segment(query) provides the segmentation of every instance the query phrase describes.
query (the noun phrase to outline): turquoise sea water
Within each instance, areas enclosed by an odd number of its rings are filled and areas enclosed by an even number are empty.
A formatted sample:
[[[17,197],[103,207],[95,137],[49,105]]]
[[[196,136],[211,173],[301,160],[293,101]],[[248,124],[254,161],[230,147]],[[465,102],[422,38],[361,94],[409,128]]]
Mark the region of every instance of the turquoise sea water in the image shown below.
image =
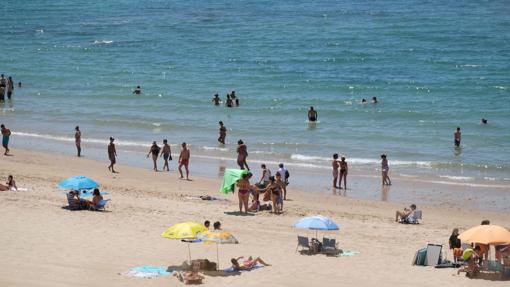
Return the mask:
[[[34,142],[40,141],[69,144],[75,125],[81,125],[85,145],[103,147],[109,135],[116,137],[120,149],[145,150],[150,142],[167,138],[174,144],[184,141],[190,143],[195,153],[218,158],[235,157],[235,142],[242,138],[248,145],[251,159],[282,161],[302,166],[327,168],[332,153],[345,154],[353,167],[373,169],[378,166],[380,153],[387,153],[392,167],[400,168],[403,174],[424,174],[447,177],[452,180],[510,181],[510,5],[508,1],[320,1],[96,1],[24,1],[4,0],[0,8],[0,71],[23,83],[23,88],[15,90],[13,102],[2,105],[0,120],[14,131],[12,145],[38,148]],[[219,93],[222,98],[231,90],[236,90],[241,106],[237,108],[214,107],[211,103],[212,94]],[[225,148],[216,144],[218,120],[224,121],[229,131]],[[313,105],[318,110],[320,123],[310,126],[306,121],[306,110]],[[462,149],[453,149],[453,132],[458,125],[463,131]],[[360,104],[361,98],[379,98],[380,104]],[[136,85],[142,85],[143,95],[135,96],[131,92]],[[488,118],[489,125],[480,125],[481,118]]]

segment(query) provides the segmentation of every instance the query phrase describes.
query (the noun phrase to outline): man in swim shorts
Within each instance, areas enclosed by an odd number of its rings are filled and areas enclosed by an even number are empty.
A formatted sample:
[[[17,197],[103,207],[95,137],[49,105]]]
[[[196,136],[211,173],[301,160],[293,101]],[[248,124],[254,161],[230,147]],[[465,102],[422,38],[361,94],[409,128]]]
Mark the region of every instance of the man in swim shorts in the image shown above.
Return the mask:
[[[190,151],[187,147],[186,143],[185,142],[180,146],[182,146],[179,158],[179,165],[178,167],[180,175],[180,178],[183,179],[182,166],[184,166],[186,171],[186,179],[189,180],[189,168],[188,168],[190,156]]]
[[[456,147],[460,147],[461,139],[461,131],[460,127],[457,127],[456,132],[454,134],[454,143]]]
[[[225,142],[226,134],[227,130],[222,121],[219,121],[219,135],[218,142],[222,143],[220,144],[225,144]]]
[[[169,144],[168,143],[167,139],[164,139],[163,142],[163,147],[160,158],[162,155],[164,159],[164,163],[163,172],[166,168],[167,171],[169,171],[169,165],[168,160],[172,160],[171,153],[171,149]]]
[[[78,125],[77,127],[76,125],[75,130],[75,143],[77,150],[77,156],[80,157],[81,155],[81,132]]]
[[[6,128],[4,124],[1,124],[0,126],[2,137],[2,146],[3,146],[5,150],[4,155],[8,155],[8,154],[10,150],[8,147],[9,140],[10,138],[11,132],[10,130]]]
[[[147,155],[147,159],[152,153],[153,166],[153,170],[157,172],[157,161],[159,154],[160,150],[161,150],[159,146],[157,145],[156,141],[154,141]]]
[[[318,119],[318,115],[316,109],[315,111],[313,106],[311,106],[309,111],[308,112],[308,118],[310,122],[316,122]]]

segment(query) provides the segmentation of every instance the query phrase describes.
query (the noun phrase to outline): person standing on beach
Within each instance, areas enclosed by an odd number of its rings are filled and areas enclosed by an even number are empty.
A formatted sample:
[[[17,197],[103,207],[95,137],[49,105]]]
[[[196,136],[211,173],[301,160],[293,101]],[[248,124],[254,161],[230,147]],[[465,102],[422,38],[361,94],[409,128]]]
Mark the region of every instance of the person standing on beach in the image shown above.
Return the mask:
[[[248,212],[248,205],[249,197],[251,186],[249,180],[248,174],[243,174],[241,179],[237,182],[238,191],[239,207],[239,212],[242,213],[242,208],[244,205],[245,212],[243,213],[247,214]]]
[[[7,86],[7,81],[3,74],[1,74],[0,79],[0,102],[6,101],[5,100],[5,93]]]
[[[227,130],[222,121],[219,121],[219,135],[218,142],[219,142],[224,145],[225,143],[226,134]]]
[[[338,188],[337,184],[338,180],[339,170],[338,172],[339,165],[338,158],[338,154],[335,153],[333,156],[332,164],[333,172],[332,170],[333,176],[333,186],[334,188]]]
[[[249,168],[246,161],[247,155],[248,157],[247,147],[242,140],[239,140],[238,142],[237,153],[238,153],[237,162],[240,168],[241,169],[245,169],[249,170]]]
[[[382,161],[381,161],[382,179],[382,185],[391,185],[391,181],[388,174],[389,170],[389,164],[388,166],[387,156],[384,154],[382,154],[381,157]]]
[[[268,168],[267,170],[266,164],[261,164],[262,174],[260,179],[257,185],[260,188],[266,188],[269,183],[269,179],[271,176],[271,172]]]
[[[160,150],[161,150],[156,141],[153,141],[152,145],[147,155],[147,159],[152,153],[153,166],[153,170],[157,172],[157,161],[159,154]]]
[[[172,160],[171,153],[171,149],[169,144],[168,143],[167,139],[164,139],[163,142],[163,146],[160,158],[162,155],[164,159],[164,162],[163,171],[165,171],[165,167],[168,172],[169,170],[169,165],[168,160]]]
[[[109,164],[108,168],[112,173],[116,173],[116,171],[114,169],[114,165],[116,162],[116,156],[117,158],[116,149],[114,143],[114,138],[112,137],[110,137],[110,142],[108,146],[108,155],[110,162],[110,166]]]
[[[12,95],[14,88],[14,84],[11,76],[8,77],[7,86],[7,96],[8,100],[11,100]]]
[[[285,168],[283,163],[280,163],[279,166],[279,170],[278,168],[277,173],[280,173],[281,177],[282,185],[281,187],[283,191],[283,200],[287,200],[286,197],[286,191],[287,193],[286,186],[289,184],[288,179],[290,176],[290,175],[289,171]]]
[[[8,147],[9,140],[10,138],[11,132],[10,130],[6,128],[4,124],[1,124],[0,127],[1,132],[2,136],[2,146],[3,146],[5,150],[4,155],[8,155],[8,154],[10,150]]]
[[[308,118],[310,122],[316,122],[318,119],[318,115],[316,109],[315,111],[313,106],[311,106],[308,112]]]
[[[454,134],[454,143],[456,147],[460,147],[461,139],[461,131],[460,127],[457,127],[456,132]]]
[[[340,166],[339,183],[339,187],[341,190],[342,180],[343,178],[344,184],[344,190],[346,190],[346,180],[348,172],[348,165],[344,156],[341,157]]]
[[[182,146],[179,158],[179,165],[178,167],[180,175],[180,178],[183,179],[182,166],[184,166],[186,171],[186,179],[189,180],[189,167],[188,169],[190,156],[190,151],[187,147],[186,142],[182,143]]]
[[[80,157],[81,157],[81,132],[78,125],[77,127],[76,125],[75,130],[75,143],[77,150],[77,156]]]

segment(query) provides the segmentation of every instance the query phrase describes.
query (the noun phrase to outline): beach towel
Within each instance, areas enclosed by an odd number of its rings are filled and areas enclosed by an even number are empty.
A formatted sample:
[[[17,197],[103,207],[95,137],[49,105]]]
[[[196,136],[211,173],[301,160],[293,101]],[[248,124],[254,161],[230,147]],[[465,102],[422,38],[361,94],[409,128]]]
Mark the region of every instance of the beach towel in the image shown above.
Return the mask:
[[[172,273],[167,271],[168,267],[158,266],[145,265],[145,266],[136,267],[132,268],[127,272],[120,273],[120,275],[132,277],[151,279],[156,278],[162,276],[167,276],[171,274]]]
[[[230,267],[226,269],[222,270],[227,273],[244,272],[249,272],[256,269],[262,268],[265,266],[258,264],[256,265],[250,269],[246,270],[236,270],[232,267]]]
[[[361,252],[347,250],[346,251],[342,251],[344,252],[340,254],[340,256],[351,257],[359,254]]]
[[[237,181],[241,178],[243,174],[247,174],[248,172],[247,170],[233,169],[226,169],[224,173],[222,184],[220,188],[220,193],[225,193],[234,192],[234,187]]]

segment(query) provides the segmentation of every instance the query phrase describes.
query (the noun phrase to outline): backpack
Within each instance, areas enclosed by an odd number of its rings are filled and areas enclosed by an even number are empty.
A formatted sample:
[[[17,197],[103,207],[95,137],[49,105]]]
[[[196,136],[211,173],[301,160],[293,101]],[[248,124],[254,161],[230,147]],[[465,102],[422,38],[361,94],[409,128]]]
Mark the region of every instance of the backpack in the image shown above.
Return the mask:
[[[290,176],[290,174],[288,170],[285,170],[285,177],[287,180]]]

